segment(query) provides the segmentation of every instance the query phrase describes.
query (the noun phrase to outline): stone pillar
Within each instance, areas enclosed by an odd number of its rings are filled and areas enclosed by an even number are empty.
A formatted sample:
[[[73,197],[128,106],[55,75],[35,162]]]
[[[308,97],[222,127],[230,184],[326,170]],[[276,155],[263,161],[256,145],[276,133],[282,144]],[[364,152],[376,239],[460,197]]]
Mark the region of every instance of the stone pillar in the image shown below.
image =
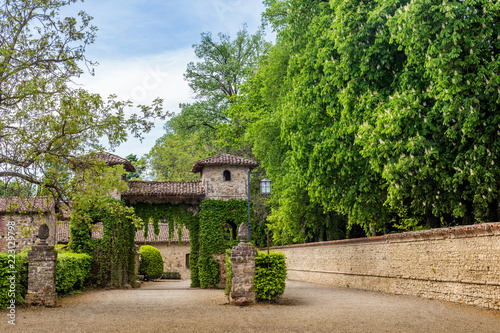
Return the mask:
[[[25,299],[27,305],[39,305],[51,307],[56,306],[57,296],[55,285],[55,271],[56,267],[57,253],[54,249],[54,247],[47,244],[46,240],[48,237],[48,227],[46,224],[42,224],[39,229],[39,235],[40,241],[38,245],[33,246],[32,250],[28,252],[28,292]]]
[[[241,243],[233,248],[230,255],[233,276],[232,281],[231,297],[235,304],[240,305],[248,305],[255,302],[254,286],[253,286],[255,271],[255,259],[257,252],[251,244],[244,243],[248,233],[248,229],[245,223],[241,223],[238,234]]]

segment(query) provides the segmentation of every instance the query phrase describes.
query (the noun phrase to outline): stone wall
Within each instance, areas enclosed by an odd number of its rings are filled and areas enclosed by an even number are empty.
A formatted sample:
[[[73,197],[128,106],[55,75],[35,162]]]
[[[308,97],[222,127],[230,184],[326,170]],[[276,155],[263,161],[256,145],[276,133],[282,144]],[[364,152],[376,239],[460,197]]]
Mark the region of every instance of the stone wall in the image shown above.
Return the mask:
[[[49,227],[49,231],[50,235],[46,242],[50,245],[56,245],[56,231],[57,225],[55,216],[52,211],[51,213],[37,214],[39,213],[21,214],[1,213],[0,222],[0,252],[5,251],[7,246],[8,228],[6,227],[9,223],[14,225],[16,232],[16,252],[20,252],[25,249],[29,249],[37,242],[38,227],[43,223],[47,223]]]
[[[190,247],[189,243],[183,243],[179,244],[175,242],[167,243],[149,243],[149,241],[147,245],[153,246],[158,249],[163,257],[164,265],[164,271],[172,271],[179,272],[182,280],[189,279],[191,272],[187,265],[187,259],[186,255],[190,254]]]
[[[275,251],[283,252],[287,258],[288,279],[304,281],[335,286],[361,289],[416,296],[443,300],[495,309],[500,309],[500,222],[468,226],[412,232],[368,238],[294,245],[274,248]]]
[[[234,199],[243,200],[247,200],[247,181],[248,177],[247,173],[248,167],[234,166],[206,166],[203,170],[201,178],[202,183],[205,190],[205,199],[224,200]],[[223,173],[227,169],[231,175],[231,181],[225,181],[223,177]]]

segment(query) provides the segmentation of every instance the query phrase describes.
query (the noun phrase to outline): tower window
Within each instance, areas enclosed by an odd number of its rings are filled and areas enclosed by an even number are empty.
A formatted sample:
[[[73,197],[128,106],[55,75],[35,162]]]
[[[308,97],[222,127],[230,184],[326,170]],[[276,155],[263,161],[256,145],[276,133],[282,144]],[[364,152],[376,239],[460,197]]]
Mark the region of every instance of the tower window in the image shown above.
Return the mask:
[[[226,170],[223,173],[224,182],[225,181],[230,181],[231,179],[231,175],[230,171]]]

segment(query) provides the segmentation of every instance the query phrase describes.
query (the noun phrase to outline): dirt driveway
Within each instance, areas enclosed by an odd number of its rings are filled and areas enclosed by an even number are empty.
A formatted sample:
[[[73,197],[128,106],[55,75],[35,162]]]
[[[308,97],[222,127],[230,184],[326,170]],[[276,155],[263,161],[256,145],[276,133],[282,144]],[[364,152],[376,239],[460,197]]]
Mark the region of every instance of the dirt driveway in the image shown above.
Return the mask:
[[[500,333],[500,311],[489,311],[438,301],[427,300],[413,297],[389,295],[380,293],[324,286],[287,280],[287,289],[280,302],[274,305],[262,304],[241,308],[229,306],[222,290],[188,289],[189,281],[169,282],[149,282],[139,289],[90,291],[60,299],[60,308],[18,308],[15,328],[8,324],[5,310],[0,311],[0,332],[75,332],[245,332],[411,332]]]

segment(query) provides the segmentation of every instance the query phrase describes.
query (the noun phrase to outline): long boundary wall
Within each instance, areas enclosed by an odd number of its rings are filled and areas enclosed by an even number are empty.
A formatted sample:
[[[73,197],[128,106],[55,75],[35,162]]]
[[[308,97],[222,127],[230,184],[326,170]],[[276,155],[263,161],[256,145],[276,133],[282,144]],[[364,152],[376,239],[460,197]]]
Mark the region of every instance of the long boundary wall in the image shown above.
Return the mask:
[[[500,309],[500,222],[440,229],[436,229],[366,238],[292,245],[272,248],[276,251],[283,252],[286,257],[289,279],[330,285],[437,299],[496,309]]]

